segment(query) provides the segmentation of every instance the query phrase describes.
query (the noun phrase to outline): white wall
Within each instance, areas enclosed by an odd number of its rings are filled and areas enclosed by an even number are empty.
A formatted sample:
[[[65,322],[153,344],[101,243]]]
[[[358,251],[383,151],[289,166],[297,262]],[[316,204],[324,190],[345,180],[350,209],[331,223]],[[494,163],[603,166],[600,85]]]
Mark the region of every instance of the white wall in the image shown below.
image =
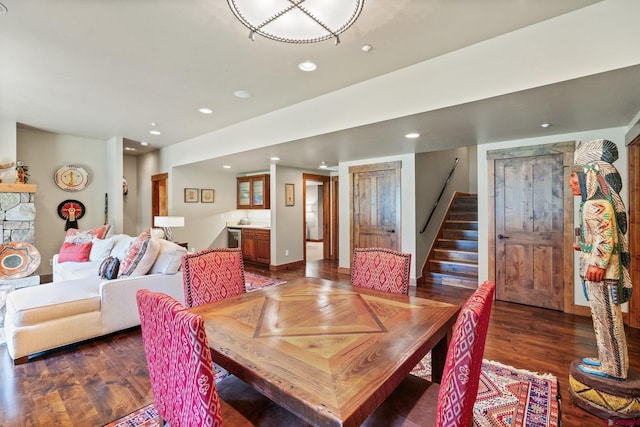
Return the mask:
[[[138,190],[137,161],[137,157],[131,156],[123,156],[123,165],[124,177],[126,177],[129,191],[126,197],[123,196],[123,217],[123,233],[133,236],[141,234],[137,232],[137,223],[138,205],[137,201],[138,197]]]
[[[58,250],[63,242],[65,234],[65,221],[58,216],[57,207],[62,201],[70,199],[82,202],[86,209],[86,213],[78,222],[79,229],[85,229],[101,226],[104,222],[104,198],[107,186],[108,165],[105,161],[106,141],[51,133],[31,129],[17,128],[17,157],[28,165],[30,176],[29,183],[38,185],[35,200],[36,210],[35,245],[41,254],[42,262],[36,273],[43,274],[52,272],[49,261]],[[68,192],[61,189],[54,183],[54,175],[57,169],[66,164],[74,164],[82,166],[89,174],[89,184],[85,189],[77,192]]]
[[[620,194],[628,209],[628,161],[627,150],[625,146],[625,139],[626,127],[614,128],[564,134],[553,135],[546,137],[516,140],[478,146],[478,189],[479,251],[478,255],[479,283],[488,278],[488,248],[489,210],[493,208],[488,205],[488,171],[487,152],[492,150],[554,143],[568,141],[573,141],[577,143],[581,141],[588,141],[596,139],[607,139],[613,142],[618,146],[619,158],[614,164],[620,173],[624,187]],[[579,305],[588,305],[583,295],[580,279],[578,275],[578,253],[574,257],[574,302]],[[574,223],[579,224],[578,214],[579,200],[575,204]],[[573,224],[565,224],[566,227],[574,228]]]
[[[0,118],[0,164],[4,164],[12,162],[16,162],[17,158],[17,130],[15,121]],[[0,179],[5,183],[14,183],[16,178],[15,168],[0,171]]]
[[[271,240],[271,263],[276,266],[304,260],[304,243],[305,239],[303,218],[304,206],[302,194],[302,174],[311,172],[299,169],[272,165],[271,170],[271,205],[272,217]],[[285,206],[285,187],[287,183],[294,184],[294,206]]]
[[[176,167],[171,170],[169,179],[172,183],[169,196],[169,216],[185,216],[185,226],[173,229],[173,240],[188,242],[189,250],[193,249],[197,251],[211,247],[227,247],[226,223],[236,216],[236,176],[226,173],[217,173],[203,168],[187,167]],[[214,203],[184,203],[184,188],[214,189]]]
[[[339,215],[340,219],[339,236],[339,268],[350,268],[351,257],[350,248],[350,240],[351,230],[349,220],[351,203],[349,199],[350,193],[349,189],[350,183],[349,167],[354,166],[396,161],[402,161],[401,178],[401,222],[402,226],[401,235],[401,251],[416,254],[416,235],[415,180],[415,154],[403,155],[368,159],[351,162],[344,162],[339,164],[339,180],[340,184],[339,199]],[[411,278],[416,279],[416,260],[414,255],[411,261]]]

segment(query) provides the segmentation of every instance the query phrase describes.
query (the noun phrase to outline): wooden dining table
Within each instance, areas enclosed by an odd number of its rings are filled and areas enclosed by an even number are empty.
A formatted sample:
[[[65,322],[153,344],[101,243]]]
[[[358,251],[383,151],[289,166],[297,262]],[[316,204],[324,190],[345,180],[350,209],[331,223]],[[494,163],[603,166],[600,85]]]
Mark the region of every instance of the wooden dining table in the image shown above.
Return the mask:
[[[460,306],[421,298],[380,292],[315,278],[304,278],[189,309],[203,318],[213,361],[270,399],[310,424],[318,426],[358,426],[379,406],[427,353],[432,350],[432,375],[434,383],[440,381],[452,329],[459,312]]]

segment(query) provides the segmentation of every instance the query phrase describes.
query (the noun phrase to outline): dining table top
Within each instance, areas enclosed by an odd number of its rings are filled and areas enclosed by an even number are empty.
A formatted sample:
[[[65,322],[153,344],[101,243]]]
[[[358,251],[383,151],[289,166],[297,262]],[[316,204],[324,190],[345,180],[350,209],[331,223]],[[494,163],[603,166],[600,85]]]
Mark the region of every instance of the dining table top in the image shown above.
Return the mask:
[[[441,376],[449,340],[460,306],[411,296],[393,294],[361,288],[317,278],[301,278],[282,284],[189,309],[203,318],[214,362],[310,424],[321,426],[358,426],[378,407],[428,352],[432,351],[434,379],[438,382]]]

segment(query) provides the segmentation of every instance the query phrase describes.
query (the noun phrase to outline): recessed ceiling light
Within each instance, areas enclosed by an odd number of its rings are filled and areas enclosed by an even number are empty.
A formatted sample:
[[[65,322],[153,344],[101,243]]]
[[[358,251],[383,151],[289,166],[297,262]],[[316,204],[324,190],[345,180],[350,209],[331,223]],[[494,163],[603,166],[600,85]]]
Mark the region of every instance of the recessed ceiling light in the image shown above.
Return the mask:
[[[370,52],[372,50],[372,46],[370,45],[363,45],[361,48],[362,51],[366,53]]]
[[[548,122],[544,122],[539,125],[543,128],[547,128],[551,126],[552,125]]]
[[[281,159],[278,157],[270,157],[270,160],[274,161],[278,161]]]
[[[229,165],[223,165],[222,167],[226,169],[230,169],[232,167]]]
[[[148,146],[149,144],[149,143],[145,141],[141,141],[140,144],[142,146]]]
[[[8,13],[8,9],[7,8],[4,4],[0,3],[0,15]]]
[[[137,149],[130,147],[125,147],[125,150],[128,151],[134,151]]]
[[[209,114],[213,113],[213,110],[209,108],[203,107],[204,108],[199,108],[199,110],[198,111],[204,114]]]
[[[418,133],[412,132],[414,133],[409,133],[405,135],[406,138],[413,139],[417,138],[421,135]]]
[[[161,133],[160,131],[156,130],[152,130],[148,132],[151,134],[156,135],[160,135]]]
[[[238,97],[236,98],[246,99],[251,97],[251,94],[247,91],[241,90],[237,90],[234,92],[234,96]]]
[[[158,124],[157,122],[151,122],[151,124],[150,122],[151,126],[155,127],[159,125]]]
[[[305,61],[298,64],[298,68],[302,71],[309,72],[314,71],[317,69],[317,65],[313,62],[309,61]]]

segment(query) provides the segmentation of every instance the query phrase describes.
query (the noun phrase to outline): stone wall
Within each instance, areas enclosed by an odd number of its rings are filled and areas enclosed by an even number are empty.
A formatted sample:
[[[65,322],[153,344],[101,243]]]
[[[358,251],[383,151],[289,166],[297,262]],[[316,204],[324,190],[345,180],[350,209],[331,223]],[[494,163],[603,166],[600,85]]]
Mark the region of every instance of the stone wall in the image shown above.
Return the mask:
[[[36,193],[22,192],[0,192],[0,235],[2,238],[2,243],[15,242],[26,242],[31,244],[35,244],[35,222],[36,212],[34,200]]]

